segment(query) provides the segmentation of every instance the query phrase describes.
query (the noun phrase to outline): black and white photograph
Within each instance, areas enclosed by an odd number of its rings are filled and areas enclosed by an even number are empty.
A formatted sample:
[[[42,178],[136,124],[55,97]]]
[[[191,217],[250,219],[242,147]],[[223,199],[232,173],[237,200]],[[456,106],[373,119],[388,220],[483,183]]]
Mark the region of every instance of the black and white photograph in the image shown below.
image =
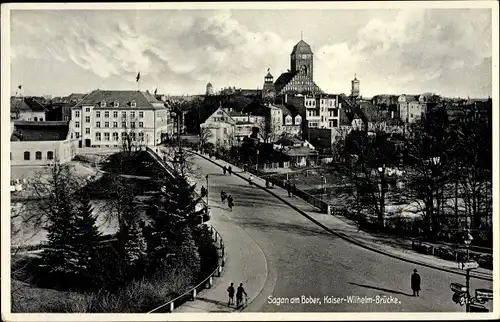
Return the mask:
[[[68,3],[12,3],[1,5],[2,77],[1,107],[2,321],[136,320],[321,320],[468,319],[498,318],[498,135],[498,5],[497,1],[386,2]]]

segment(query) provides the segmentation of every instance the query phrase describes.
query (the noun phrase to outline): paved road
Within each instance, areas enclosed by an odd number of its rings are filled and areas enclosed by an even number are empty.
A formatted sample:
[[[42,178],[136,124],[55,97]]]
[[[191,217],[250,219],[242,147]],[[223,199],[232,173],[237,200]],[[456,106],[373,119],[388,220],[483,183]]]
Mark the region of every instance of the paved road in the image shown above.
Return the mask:
[[[246,311],[255,312],[323,312],[328,311],[351,312],[464,312],[465,308],[452,302],[449,284],[453,282],[464,283],[464,277],[424,267],[420,267],[363,249],[328,233],[266,192],[254,187],[236,176],[223,176],[220,168],[208,161],[197,156],[192,161],[201,168],[203,174],[210,173],[209,188],[210,199],[218,199],[222,188],[234,197],[235,205],[233,212],[227,211],[226,215],[252,238],[264,252],[267,262],[268,276],[265,282],[263,291],[252,301]],[[421,296],[417,298],[410,296],[410,276],[414,268],[417,268],[422,278],[422,287]],[[350,296],[373,298],[374,304],[347,303]],[[492,288],[492,282],[471,279],[471,288]],[[376,296],[398,298],[395,304],[375,304]],[[299,304],[286,303],[279,305],[270,303],[270,297],[287,301],[298,298]],[[334,304],[326,304],[324,296],[343,299],[344,303]],[[302,298],[319,298],[320,304],[302,304]]]

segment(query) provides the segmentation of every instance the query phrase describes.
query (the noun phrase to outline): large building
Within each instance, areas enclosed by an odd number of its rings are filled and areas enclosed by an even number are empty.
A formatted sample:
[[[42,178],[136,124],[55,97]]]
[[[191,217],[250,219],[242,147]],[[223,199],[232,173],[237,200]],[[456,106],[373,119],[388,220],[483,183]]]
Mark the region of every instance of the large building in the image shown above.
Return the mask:
[[[11,166],[43,166],[56,161],[60,163],[64,163],[72,160],[75,155],[77,142],[71,131],[68,121],[57,122],[43,121],[14,121],[11,128],[11,149],[10,156]]]
[[[173,134],[173,124],[169,111],[164,102],[159,102],[150,92],[109,90],[94,90],[86,96],[76,105],[72,109],[71,126],[80,147],[119,147],[124,139],[129,137],[138,145],[146,145],[153,146],[159,144]]]
[[[310,46],[310,45],[301,39],[294,47],[290,55],[291,69],[285,73],[282,73],[275,82],[275,90],[278,95],[284,95],[294,93],[309,93],[313,95],[323,93],[323,91],[315,84],[313,76],[314,66],[314,55]]]

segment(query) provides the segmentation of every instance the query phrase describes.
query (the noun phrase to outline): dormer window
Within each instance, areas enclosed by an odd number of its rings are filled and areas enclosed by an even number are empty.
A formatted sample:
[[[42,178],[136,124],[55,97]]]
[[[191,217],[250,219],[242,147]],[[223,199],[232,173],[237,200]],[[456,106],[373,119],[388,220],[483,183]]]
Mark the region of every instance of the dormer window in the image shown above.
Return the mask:
[[[136,107],[136,103],[133,99],[130,103],[130,105],[133,109],[134,108]]]
[[[299,115],[298,114],[295,118],[295,124],[297,125],[301,124],[301,116]]]
[[[106,101],[102,100],[100,103],[100,107],[102,108],[106,107]]]
[[[114,106],[116,108],[120,107],[119,106],[119,101],[114,101],[113,107]]]
[[[292,125],[292,118],[289,114],[285,119],[286,126],[287,125]]]

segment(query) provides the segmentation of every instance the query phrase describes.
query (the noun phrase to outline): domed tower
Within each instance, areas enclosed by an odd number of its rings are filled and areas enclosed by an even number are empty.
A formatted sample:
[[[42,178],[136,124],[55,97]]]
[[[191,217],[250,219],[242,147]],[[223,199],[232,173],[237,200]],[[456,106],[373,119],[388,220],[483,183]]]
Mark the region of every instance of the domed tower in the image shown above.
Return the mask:
[[[206,96],[209,96],[214,95],[214,91],[213,86],[210,82],[206,85]]]
[[[267,97],[273,100],[276,96],[276,92],[274,82],[274,78],[270,72],[270,70],[268,67],[268,72],[266,76],[264,78],[264,83],[262,91],[262,98],[266,98]]]
[[[301,39],[293,48],[291,55],[291,71],[294,72],[302,71],[313,81],[313,53],[311,49],[310,45]]]
[[[355,73],[354,78],[351,82],[351,96],[357,98],[360,96],[360,81],[356,78],[356,74]]]

